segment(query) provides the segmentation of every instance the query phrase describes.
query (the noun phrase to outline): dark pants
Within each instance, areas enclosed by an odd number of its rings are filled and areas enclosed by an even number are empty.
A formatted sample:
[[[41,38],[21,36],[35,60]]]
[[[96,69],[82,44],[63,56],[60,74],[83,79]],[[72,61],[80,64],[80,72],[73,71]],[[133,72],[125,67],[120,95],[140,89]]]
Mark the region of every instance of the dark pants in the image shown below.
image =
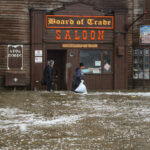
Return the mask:
[[[81,83],[76,83],[76,85],[73,81],[72,86],[72,91],[76,91],[75,90],[79,85]]]
[[[51,91],[52,83],[53,82],[48,82],[47,85],[47,91]]]

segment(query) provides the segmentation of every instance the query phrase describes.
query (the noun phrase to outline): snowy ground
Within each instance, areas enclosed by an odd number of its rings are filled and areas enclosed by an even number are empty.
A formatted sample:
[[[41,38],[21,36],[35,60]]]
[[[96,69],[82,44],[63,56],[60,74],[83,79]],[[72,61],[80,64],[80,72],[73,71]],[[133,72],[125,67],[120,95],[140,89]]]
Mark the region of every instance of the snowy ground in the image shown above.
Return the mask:
[[[85,95],[79,94],[75,94],[71,92],[54,92],[50,93],[42,91],[36,92],[19,91],[15,92],[10,92],[0,92],[0,149],[5,150],[25,150],[29,149],[40,150],[38,149],[47,150],[94,150],[150,150],[150,92],[91,92]]]

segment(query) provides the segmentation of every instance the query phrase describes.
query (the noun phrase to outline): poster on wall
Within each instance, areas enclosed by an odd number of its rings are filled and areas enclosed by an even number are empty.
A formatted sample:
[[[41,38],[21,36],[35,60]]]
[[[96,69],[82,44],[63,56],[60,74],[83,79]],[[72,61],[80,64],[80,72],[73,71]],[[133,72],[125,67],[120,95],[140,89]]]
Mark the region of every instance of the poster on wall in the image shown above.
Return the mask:
[[[150,25],[143,25],[141,26],[140,27],[140,44],[150,45]]]
[[[23,45],[8,45],[7,54],[7,68],[8,70],[13,69],[23,70]]]

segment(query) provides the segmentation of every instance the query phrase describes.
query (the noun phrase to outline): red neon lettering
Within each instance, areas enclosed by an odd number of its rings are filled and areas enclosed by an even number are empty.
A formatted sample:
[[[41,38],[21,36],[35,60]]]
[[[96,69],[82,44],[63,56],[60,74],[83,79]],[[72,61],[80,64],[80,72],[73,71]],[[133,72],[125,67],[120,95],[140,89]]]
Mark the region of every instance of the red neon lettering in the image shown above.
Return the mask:
[[[82,38],[83,40],[87,40],[87,32],[88,31],[84,30],[82,32]]]
[[[64,39],[67,40],[71,40],[70,31],[71,30],[66,30],[66,35]]]
[[[90,34],[90,38],[91,40],[95,40],[95,31],[92,30]]]
[[[103,40],[104,38],[104,31],[98,31],[98,36],[97,40]]]
[[[77,30],[73,31],[75,32],[75,40],[80,40],[80,36],[77,35],[78,31]]]
[[[57,40],[61,40],[61,36],[60,33],[61,35],[61,30],[56,30],[56,38]]]

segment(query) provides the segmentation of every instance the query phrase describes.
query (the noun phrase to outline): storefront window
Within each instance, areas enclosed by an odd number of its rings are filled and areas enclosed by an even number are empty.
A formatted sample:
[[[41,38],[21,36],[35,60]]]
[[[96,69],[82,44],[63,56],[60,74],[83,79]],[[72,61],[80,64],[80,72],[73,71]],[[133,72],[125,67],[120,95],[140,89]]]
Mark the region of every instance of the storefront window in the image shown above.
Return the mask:
[[[112,71],[111,67],[111,63],[112,53],[111,51],[107,51],[93,50],[81,50],[80,53],[80,62],[82,62],[83,63],[85,67],[82,71],[84,74],[94,74],[109,73]]]
[[[101,52],[98,50],[93,50],[95,51],[91,50],[81,50],[80,53],[80,63],[81,61],[84,65],[85,67],[86,68],[82,70],[84,74],[85,73],[100,74],[102,69],[101,66],[102,62],[101,64]]]
[[[149,70],[150,72],[149,66],[150,68],[149,61],[149,49],[135,49],[133,53],[134,57],[133,55],[133,78],[136,79],[150,79],[150,75]]]

